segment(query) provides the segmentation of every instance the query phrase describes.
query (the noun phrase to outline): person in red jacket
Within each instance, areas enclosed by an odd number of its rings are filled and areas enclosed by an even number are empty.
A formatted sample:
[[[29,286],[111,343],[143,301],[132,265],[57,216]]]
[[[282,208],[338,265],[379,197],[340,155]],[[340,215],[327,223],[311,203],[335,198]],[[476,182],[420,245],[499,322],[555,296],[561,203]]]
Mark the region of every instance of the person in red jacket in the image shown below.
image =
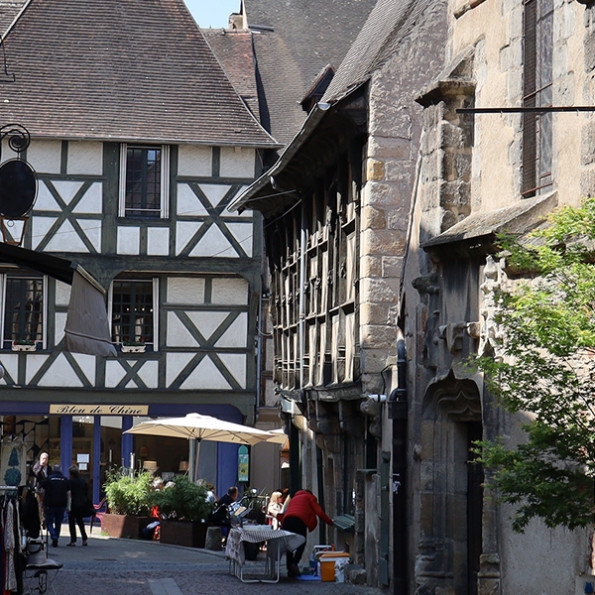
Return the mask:
[[[283,518],[282,527],[285,530],[302,535],[306,538],[308,531],[314,531],[317,525],[317,517],[329,525],[334,525],[333,521],[324,511],[310,490],[299,490],[291,499]],[[287,551],[287,564],[288,576],[293,577],[301,574],[298,566],[305,547],[305,543],[294,552]]]

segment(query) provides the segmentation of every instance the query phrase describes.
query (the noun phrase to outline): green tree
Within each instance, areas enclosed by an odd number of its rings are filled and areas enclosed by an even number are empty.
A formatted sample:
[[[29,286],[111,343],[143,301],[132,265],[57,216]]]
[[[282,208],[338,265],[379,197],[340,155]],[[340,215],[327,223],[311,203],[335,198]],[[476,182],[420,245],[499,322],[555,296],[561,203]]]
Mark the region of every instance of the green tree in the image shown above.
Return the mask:
[[[501,500],[516,505],[512,528],[521,532],[532,518],[539,517],[550,527],[561,525],[572,529],[593,524],[594,513],[595,437],[595,199],[587,199],[578,207],[562,207],[552,212],[544,228],[521,241],[511,237],[501,238],[509,274],[516,277],[509,290],[502,291],[496,296],[499,309],[497,321],[501,326],[503,339],[495,355],[478,357],[475,363],[484,371],[489,389],[509,412],[525,414],[527,421],[523,426],[527,440],[512,446],[501,440],[478,442],[479,459],[489,471],[487,483]]]

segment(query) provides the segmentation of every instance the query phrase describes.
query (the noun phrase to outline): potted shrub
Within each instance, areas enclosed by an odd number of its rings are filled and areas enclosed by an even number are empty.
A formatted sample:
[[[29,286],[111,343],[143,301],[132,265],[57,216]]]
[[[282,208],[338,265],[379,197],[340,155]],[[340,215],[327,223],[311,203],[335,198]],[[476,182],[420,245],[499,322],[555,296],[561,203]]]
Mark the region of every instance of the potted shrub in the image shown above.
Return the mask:
[[[213,508],[212,504],[207,501],[207,488],[203,483],[195,484],[186,476],[176,476],[171,485],[153,494],[152,503],[158,507],[162,519],[160,529],[160,541],[164,543],[183,545],[189,547],[204,547],[207,528],[207,519]]]
[[[108,513],[103,516],[102,530],[112,537],[140,538],[143,529],[151,522],[150,511],[151,483],[154,477],[148,472],[137,472],[131,473],[127,468],[109,474],[107,480],[104,484]]]

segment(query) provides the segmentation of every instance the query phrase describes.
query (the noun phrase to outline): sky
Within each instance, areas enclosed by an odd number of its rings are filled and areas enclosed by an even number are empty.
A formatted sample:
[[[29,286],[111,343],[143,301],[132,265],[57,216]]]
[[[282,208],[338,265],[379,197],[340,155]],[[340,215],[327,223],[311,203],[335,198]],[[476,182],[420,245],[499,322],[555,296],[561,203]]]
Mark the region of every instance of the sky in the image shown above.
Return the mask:
[[[229,15],[234,12],[238,12],[240,7],[240,0],[184,0],[187,6],[200,27],[205,28],[211,27],[216,28],[227,27],[228,23]]]

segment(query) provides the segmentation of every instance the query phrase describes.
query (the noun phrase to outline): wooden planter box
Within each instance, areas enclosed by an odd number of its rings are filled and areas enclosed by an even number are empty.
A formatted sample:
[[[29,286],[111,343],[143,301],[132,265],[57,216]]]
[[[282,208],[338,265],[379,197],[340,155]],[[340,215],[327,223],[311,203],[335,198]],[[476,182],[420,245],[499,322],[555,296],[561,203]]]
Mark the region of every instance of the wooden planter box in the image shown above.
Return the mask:
[[[140,517],[112,514],[104,514],[102,521],[102,531],[112,538],[129,538],[138,539],[142,538],[142,530],[155,519],[148,517]]]
[[[162,520],[160,526],[160,541],[167,544],[178,545],[189,547],[197,547],[204,548],[208,524],[200,522],[190,522],[180,521]]]

